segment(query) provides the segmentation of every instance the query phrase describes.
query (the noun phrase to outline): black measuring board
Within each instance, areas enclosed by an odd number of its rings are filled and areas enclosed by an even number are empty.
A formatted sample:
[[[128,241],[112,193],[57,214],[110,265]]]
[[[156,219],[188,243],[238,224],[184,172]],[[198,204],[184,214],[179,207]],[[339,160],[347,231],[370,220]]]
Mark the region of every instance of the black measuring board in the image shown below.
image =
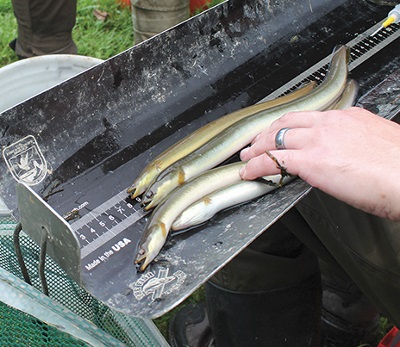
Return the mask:
[[[144,274],[137,273],[133,261],[137,251],[137,244],[146,223],[146,214],[142,209],[139,201],[131,200],[126,192],[126,188],[131,183],[133,170],[131,163],[127,163],[97,180],[93,186],[85,186],[88,175],[81,176],[69,183],[74,189],[74,200],[56,203],[65,212],[79,205],[82,217],[71,224],[78,234],[86,236],[81,240],[82,250],[82,270],[89,278],[94,277],[93,285],[98,285],[100,279],[112,283],[115,294],[108,299],[108,304],[131,314],[130,303],[137,301],[136,308],[143,303],[142,312],[162,311],[166,307],[165,296],[187,291],[186,285],[196,283],[193,277],[214,271],[206,267],[218,264],[224,264],[238,248],[237,241],[249,243],[255,235],[247,231],[262,229],[266,223],[272,224],[276,216],[282,214],[304,195],[309,188],[304,182],[298,180],[280,190],[246,205],[234,207],[217,215],[212,221],[181,234],[170,237],[165,246],[155,261]],[[388,78],[387,85],[396,87],[399,72],[393,74],[391,65],[400,60],[396,59],[378,70],[375,81],[370,76],[362,86],[364,88],[371,84],[375,84],[382,79]],[[387,96],[379,105],[376,91],[372,90],[369,97],[363,99],[362,106],[377,112],[373,107],[391,104],[390,114],[400,106],[392,103],[394,96]],[[110,294],[110,287],[96,288],[96,293],[106,299]],[[164,148],[173,139],[157,145]],[[62,198],[64,194],[54,195],[57,199]],[[152,302],[150,309],[147,304],[146,299]],[[96,205],[96,201],[104,201],[100,206]],[[382,61],[378,55],[375,60]],[[75,194],[82,189],[81,194]],[[170,302],[173,307],[176,302]],[[385,91],[389,88],[382,86]]]

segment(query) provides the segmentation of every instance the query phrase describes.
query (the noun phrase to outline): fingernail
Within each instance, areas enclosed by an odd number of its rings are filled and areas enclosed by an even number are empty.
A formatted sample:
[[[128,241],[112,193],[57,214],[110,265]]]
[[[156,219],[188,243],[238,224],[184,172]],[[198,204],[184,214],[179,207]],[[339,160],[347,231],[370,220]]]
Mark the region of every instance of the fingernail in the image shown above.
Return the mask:
[[[239,171],[240,177],[244,178],[243,177],[243,176],[245,173],[245,167],[242,167]]]
[[[243,160],[243,157],[244,159],[249,150],[249,148],[244,148],[246,149],[242,149],[242,151],[240,153],[240,159]]]

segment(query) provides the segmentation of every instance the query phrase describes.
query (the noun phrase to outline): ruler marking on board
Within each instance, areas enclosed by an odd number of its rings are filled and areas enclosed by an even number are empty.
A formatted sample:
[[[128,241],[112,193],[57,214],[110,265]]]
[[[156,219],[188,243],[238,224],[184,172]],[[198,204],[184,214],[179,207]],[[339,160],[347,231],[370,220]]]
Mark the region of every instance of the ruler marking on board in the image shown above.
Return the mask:
[[[394,24],[387,28],[382,30],[376,36],[370,36],[375,30],[381,26],[381,22],[377,24],[347,43],[346,46],[351,48],[352,59],[349,65],[349,71],[353,70],[389,44],[400,37],[400,24]],[[333,54],[332,53],[279,88],[260,101],[261,102],[274,99],[291,91],[295,86],[299,86],[305,82],[310,80],[310,76],[320,73],[329,63]],[[366,53],[363,53],[358,50],[358,45],[365,46]],[[357,56],[356,53],[362,53]]]

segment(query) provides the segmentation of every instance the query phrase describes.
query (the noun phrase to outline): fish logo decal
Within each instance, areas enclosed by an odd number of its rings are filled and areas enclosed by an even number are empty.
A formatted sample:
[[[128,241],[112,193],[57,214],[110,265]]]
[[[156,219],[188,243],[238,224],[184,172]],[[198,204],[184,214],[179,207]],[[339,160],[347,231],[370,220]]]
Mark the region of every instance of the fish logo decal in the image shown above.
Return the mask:
[[[174,273],[170,276],[168,276],[169,269],[167,268],[165,269],[160,269],[157,276],[155,272],[149,272],[143,275],[135,282],[130,286],[136,299],[141,300],[145,297],[150,296],[153,301],[158,299],[162,297],[162,295],[167,295],[178,289],[184,282],[186,278],[186,275],[183,271],[179,270]]]
[[[47,173],[47,164],[35,138],[31,135],[30,135],[8,146],[3,149],[3,157],[10,172],[17,181],[26,183],[27,185],[32,186],[41,182],[45,177]]]

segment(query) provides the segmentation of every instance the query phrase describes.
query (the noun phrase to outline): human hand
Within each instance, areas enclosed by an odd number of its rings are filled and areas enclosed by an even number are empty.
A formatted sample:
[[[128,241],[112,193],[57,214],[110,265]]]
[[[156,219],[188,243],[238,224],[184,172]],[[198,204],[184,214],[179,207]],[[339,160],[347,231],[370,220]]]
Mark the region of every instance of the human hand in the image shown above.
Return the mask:
[[[242,179],[251,180],[262,176],[281,173],[275,162],[265,153],[267,149],[290,174],[297,175],[311,185],[355,207],[376,215],[394,220],[400,220],[400,182],[398,178],[400,171],[400,126],[361,108],[354,107],[346,110],[336,110],[321,112],[316,111],[288,113],[272,124],[270,128],[259,134],[253,141],[251,147],[242,150],[241,159],[249,162],[241,171]],[[278,131],[286,127],[291,129],[286,132],[284,141],[286,149],[282,150],[276,150],[275,143],[275,137]]]

